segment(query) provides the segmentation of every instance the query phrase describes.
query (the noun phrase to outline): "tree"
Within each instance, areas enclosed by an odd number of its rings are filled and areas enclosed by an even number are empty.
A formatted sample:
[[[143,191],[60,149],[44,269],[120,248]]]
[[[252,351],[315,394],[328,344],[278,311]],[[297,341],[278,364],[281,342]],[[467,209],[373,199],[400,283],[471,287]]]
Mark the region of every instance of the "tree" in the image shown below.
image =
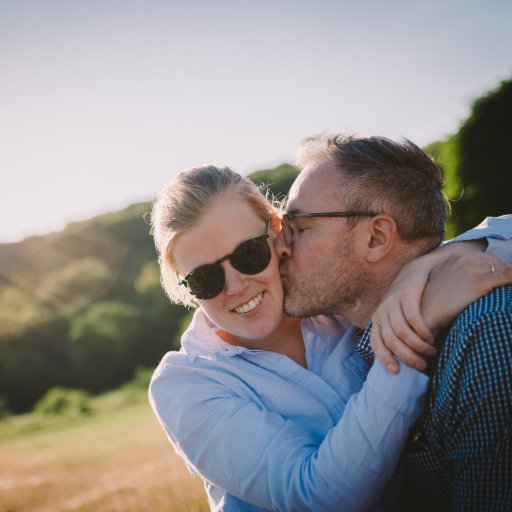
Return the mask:
[[[462,197],[452,204],[453,214],[459,232],[465,230],[480,222],[485,216],[510,213],[512,205],[512,154],[510,150],[510,142],[512,138],[512,79],[501,83],[497,89],[488,93],[474,102],[470,116],[462,125],[457,135],[458,145],[458,158],[457,175],[464,189]]]
[[[28,411],[48,389],[62,382],[62,376],[60,368],[51,360],[36,352],[22,348],[14,347],[5,343],[0,346],[0,388],[6,404],[6,408],[16,413]]]
[[[22,412],[30,409],[41,396],[50,388],[57,385],[67,385],[69,377],[69,367],[68,336],[69,324],[66,318],[57,316],[49,319],[43,318],[36,324],[28,324],[26,328],[0,338],[0,394],[6,399],[8,409],[14,412]]]
[[[298,169],[290,164],[282,164],[272,169],[256,171],[251,174],[247,177],[257,184],[261,184],[269,188],[276,198],[280,199],[287,195],[291,186],[298,174]]]
[[[93,392],[97,392],[111,388],[131,379],[135,368],[140,365],[144,350],[144,342],[147,332],[147,327],[143,316],[136,307],[120,302],[99,302],[90,307],[82,314],[73,319],[70,331],[70,351],[73,374],[72,380],[75,386]]]

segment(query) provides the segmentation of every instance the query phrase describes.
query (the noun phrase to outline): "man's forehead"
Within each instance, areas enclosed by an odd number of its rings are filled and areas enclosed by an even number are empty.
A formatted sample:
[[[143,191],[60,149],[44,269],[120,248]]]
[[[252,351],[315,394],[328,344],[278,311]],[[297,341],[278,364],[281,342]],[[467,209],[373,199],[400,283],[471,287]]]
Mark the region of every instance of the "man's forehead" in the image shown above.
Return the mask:
[[[337,207],[341,204],[340,195],[340,181],[333,163],[329,161],[323,161],[304,168],[298,176],[290,190],[286,208],[286,212],[313,212],[326,211],[332,207]]]

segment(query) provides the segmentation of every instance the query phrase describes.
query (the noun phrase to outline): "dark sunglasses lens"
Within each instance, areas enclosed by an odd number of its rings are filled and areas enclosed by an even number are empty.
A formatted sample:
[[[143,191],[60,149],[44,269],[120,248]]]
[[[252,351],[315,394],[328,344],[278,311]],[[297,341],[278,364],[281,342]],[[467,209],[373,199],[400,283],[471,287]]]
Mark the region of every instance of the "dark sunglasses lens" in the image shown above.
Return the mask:
[[[199,266],[187,280],[187,285],[192,294],[199,299],[208,299],[216,296],[223,290],[225,283],[223,268],[218,264]]]
[[[265,236],[247,241],[239,245],[231,256],[230,260],[233,267],[242,273],[248,275],[253,275],[262,272],[268,265],[271,259],[271,251]]]

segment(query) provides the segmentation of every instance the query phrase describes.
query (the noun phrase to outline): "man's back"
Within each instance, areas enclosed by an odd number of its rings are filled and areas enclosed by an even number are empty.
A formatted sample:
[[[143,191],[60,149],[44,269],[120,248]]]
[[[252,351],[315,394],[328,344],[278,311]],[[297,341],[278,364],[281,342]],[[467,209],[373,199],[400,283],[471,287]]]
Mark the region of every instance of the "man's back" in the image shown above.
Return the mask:
[[[430,391],[425,410],[404,452],[404,458],[407,480],[406,488],[409,494],[409,510],[429,510],[512,511],[512,285],[497,289],[473,303],[458,317],[449,330],[438,337],[438,346],[442,346],[434,371]]]

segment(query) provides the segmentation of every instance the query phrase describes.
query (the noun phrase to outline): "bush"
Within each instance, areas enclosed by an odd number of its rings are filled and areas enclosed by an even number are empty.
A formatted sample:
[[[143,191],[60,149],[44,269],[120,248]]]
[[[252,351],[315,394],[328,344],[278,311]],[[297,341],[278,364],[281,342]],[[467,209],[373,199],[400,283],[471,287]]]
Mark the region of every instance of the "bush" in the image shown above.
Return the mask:
[[[132,380],[121,386],[120,390],[123,396],[123,405],[128,405],[138,403],[142,401],[147,402],[147,392],[154,369],[145,367],[138,366],[136,369]]]
[[[0,420],[7,417],[11,415],[11,412],[8,407],[8,402],[6,398],[4,396],[0,395]]]
[[[90,402],[90,398],[88,394],[81,390],[71,389],[56,387],[47,392],[36,405],[35,409],[43,415],[62,416],[74,417],[87,415],[93,412]]]
[[[126,385],[136,389],[141,389],[146,390],[149,386],[150,382],[154,369],[150,368],[141,367],[137,367],[133,379]]]

